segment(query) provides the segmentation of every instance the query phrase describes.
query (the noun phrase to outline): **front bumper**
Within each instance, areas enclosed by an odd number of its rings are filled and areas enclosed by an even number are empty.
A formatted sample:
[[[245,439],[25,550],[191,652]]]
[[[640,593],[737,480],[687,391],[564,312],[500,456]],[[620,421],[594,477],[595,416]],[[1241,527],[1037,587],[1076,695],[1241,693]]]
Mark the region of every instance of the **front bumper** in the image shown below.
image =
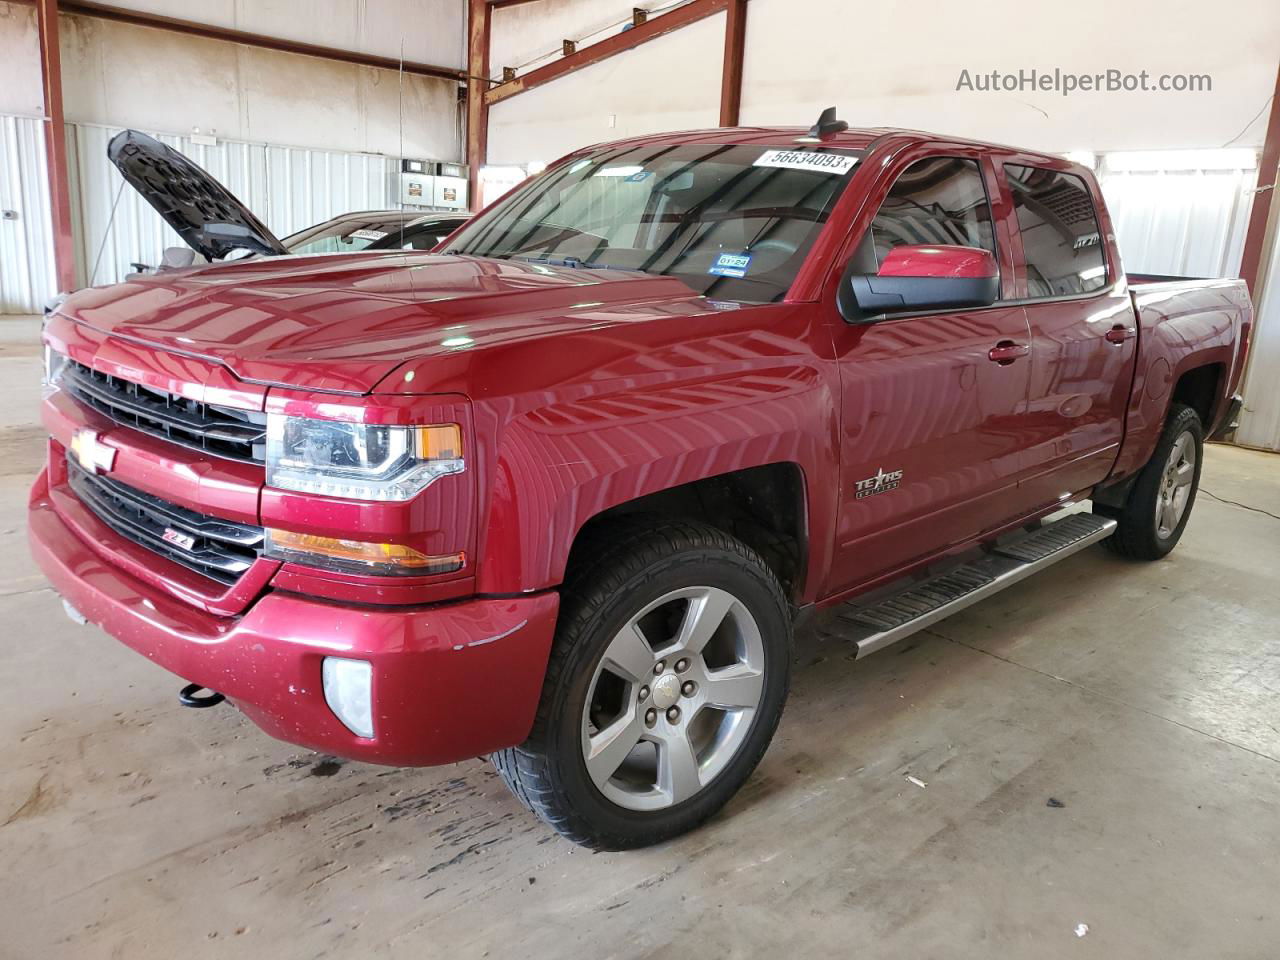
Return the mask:
[[[520,743],[529,733],[541,690],[558,608],[558,594],[553,592],[508,599],[482,599],[423,607],[353,607],[277,591],[266,593],[238,616],[220,616],[190,605],[127,574],[77,535],[53,507],[46,470],[37,478],[29,502],[29,535],[33,556],[56,590],[85,617],[122,642],[182,678],[224,694],[267,734],[302,746],[358,760],[395,765],[433,765],[466,759]],[[327,655],[369,660],[373,666],[374,738],[360,738],[348,730],[329,709],[322,691],[322,661]]]

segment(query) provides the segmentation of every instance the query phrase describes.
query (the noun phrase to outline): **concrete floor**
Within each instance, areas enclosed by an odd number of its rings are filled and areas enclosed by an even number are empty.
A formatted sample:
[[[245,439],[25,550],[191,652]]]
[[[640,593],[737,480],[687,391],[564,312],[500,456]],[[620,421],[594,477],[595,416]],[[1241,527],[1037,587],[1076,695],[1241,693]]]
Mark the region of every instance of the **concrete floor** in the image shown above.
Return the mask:
[[[519,807],[483,761],[425,770],[379,768],[331,760],[266,738],[230,709],[194,712],[175,705],[176,679],[98,632],[72,625],[25,555],[24,497],[43,442],[33,420],[37,360],[30,327],[6,322],[0,338],[0,603],[6,629],[0,645],[0,957],[573,957],[666,957],[679,946],[711,958],[764,955],[898,957],[1262,958],[1280,956],[1280,480],[1280,458],[1218,445],[1209,449],[1197,510],[1181,547],[1161,564],[1131,564],[1095,547],[902,645],[855,664],[848,646],[807,636],[799,639],[793,693],[776,742],[747,786],[718,819],[694,835],[644,852],[594,855],[558,839]]]

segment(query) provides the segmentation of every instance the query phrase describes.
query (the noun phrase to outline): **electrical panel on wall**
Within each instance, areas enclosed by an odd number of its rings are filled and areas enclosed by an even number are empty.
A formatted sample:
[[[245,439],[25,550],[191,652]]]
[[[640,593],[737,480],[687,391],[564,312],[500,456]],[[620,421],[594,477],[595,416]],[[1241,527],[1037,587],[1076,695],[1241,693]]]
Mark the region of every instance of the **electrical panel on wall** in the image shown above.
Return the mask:
[[[427,160],[401,159],[401,170],[394,175],[393,193],[399,205],[406,207],[416,207],[425,210],[467,210],[468,196],[467,166],[459,164]]]
[[[466,210],[468,206],[468,171],[465,165],[450,163],[439,163],[435,187],[435,203],[438,208],[453,210]]]

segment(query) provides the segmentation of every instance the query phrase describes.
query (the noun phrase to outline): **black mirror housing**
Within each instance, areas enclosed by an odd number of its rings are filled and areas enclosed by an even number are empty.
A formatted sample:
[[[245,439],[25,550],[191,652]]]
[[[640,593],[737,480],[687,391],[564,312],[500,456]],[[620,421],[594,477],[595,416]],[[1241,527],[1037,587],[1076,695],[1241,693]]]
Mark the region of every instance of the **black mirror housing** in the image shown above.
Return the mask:
[[[875,273],[867,273],[852,261],[838,291],[838,305],[847,322],[862,322],[873,316],[907,310],[924,311],[987,307],[998,299],[1000,291],[999,269],[993,255],[986,249],[958,245],[898,245],[889,250]]]
[[[907,309],[930,310],[935,309],[990,306],[997,299],[999,291],[999,277],[925,277],[852,275],[848,279],[852,294],[860,310],[871,313]]]

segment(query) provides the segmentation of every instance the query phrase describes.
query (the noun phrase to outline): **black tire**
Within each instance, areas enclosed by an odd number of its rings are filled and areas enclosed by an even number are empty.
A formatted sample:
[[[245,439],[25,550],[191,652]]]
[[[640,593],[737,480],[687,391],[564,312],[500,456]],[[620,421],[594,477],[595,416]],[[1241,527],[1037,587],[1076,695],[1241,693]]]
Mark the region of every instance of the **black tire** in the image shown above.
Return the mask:
[[[1203,461],[1203,427],[1197,413],[1187,405],[1175,404],[1170,409],[1163,432],[1150,459],[1139,474],[1123,506],[1118,508],[1095,504],[1093,512],[1118,520],[1117,530],[1103,542],[1114,552],[1127,558],[1139,560],[1157,560],[1167,555],[1180,540],[1195,503]],[[1157,514],[1167,479],[1170,458],[1176,444],[1187,435],[1195,453],[1192,478],[1185,506],[1177,523],[1164,534],[1158,529]]]
[[[791,613],[780,584],[757,553],[721,530],[697,522],[633,519],[598,531],[584,547],[575,549],[574,561],[562,590],[561,609],[542,694],[531,735],[522,745],[495,753],[491,760],[515,796],[547,824],[573,842],[596,849],[627,849],[655,844],[695,828],[718,811],[746,781],[767,749],[778,724],[789,688]],[[729,592],[758,624],[764,659],[761,696],[742,743],[716,776],[685,800],[659,810],[633,810],[611,801],[591,779],[583,752],[583,718],[594,679],[610,642],[637,613],[669,593],[698,585]]]

